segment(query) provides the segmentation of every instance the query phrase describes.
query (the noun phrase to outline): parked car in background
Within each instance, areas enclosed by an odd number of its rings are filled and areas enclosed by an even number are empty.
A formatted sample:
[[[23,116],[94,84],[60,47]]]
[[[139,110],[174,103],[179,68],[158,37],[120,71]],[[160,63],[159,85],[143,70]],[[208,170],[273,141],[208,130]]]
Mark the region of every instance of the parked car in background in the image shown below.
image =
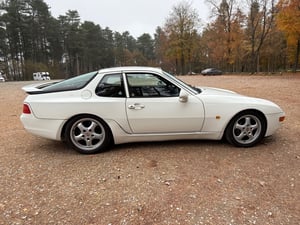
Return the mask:
[[[202,76],[203,75],[222,75],[222,71],[218,69],[214,68],[208,68],[201,71]]]
[[[51,80],[49,72],[35,72],[37,73],[33,73],[33,79],[36,80],[40,81],[43,80]]]
[[[40,84],[35,84],[22,88],[29,94],[24,101],[21,120],[26,130],[36,135],[55,140],[63,140],[77,151],[83,153],[94,153],[104,151],[111,145],[131,142],[148,141],[182,140],[187,139],[203,139],[220,140],[224,138],[230,143],[239,147],[251,147],[257,144],[266,136],[272,135],[280,126],[285,117],[283,110],[274,103],[267,100],[244,96],[228,90],[205,87],[193,87],[160,69],[147,67],[120,67],[99,70],[54,83]]]

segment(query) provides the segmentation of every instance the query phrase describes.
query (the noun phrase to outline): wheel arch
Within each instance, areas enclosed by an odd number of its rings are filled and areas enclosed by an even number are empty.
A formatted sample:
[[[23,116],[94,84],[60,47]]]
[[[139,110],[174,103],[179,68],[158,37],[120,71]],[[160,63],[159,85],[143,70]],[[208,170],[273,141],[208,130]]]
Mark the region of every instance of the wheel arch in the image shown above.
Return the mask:
[[[222,140],[225,140],[225,137],[226,131],[228,128],[231,122],[237,117],[244,113],[255,113],[262,117],[264,124],[265,122],[266,128],[264,135],[264,137],[267,131],[268,124],[267,119],[264,113],[261,111],[257,109],[249,108],[250,109],[245,109],[240,111],[231,117],[228,121],[224,129],[223,128]]]
[[[109,144],[114,144],[114,138],[111,128],[106,121],[98,116],[97,116],[93,114],[83,113],[81,114],[77,114],[73,116],[68,119],[67,119],[62,128],[60,134],[62,140],[64,141],[65,139],[65,134],[66,128],[69,122],[73,120],[74,118],[88,116],[92,117],[100,121],[107,127],[109,132],[110,132],[111,138],[111,142],[113,142]]]

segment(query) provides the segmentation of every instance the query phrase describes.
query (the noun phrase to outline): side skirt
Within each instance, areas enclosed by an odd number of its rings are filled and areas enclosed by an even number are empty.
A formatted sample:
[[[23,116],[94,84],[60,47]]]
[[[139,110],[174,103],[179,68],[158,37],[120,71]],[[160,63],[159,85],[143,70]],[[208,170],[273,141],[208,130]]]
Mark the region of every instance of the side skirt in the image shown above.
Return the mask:
[[[221,140],[223,134],[220,132],[196,132],[188,133],[184,132],[178,133],[155,133],[131,134],[126,132],[114,121],[106,121],[111,129],[113,134],[114,142],[116,144],[128,143],[135,142],[156,141],[162,141],[183,140]]]

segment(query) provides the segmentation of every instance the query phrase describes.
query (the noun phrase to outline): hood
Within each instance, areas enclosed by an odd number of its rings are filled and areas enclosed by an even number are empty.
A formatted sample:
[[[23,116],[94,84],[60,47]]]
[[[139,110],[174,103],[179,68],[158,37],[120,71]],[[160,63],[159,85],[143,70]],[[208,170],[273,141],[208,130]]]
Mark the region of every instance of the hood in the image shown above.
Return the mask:
[[[229,90],[223,89],[214,88],[206,87],[201,87],[199,88],[203,91],[202,92],[199,96],[203,96],[200,98],[207,104],[228,105],[228,104],[232,107],[242,107],[260,109],[264,112],[266,113],[270,113],[282,111],[282,110],[279,106],[272,102],[268,100],[259,98],[245,96]]]
[[[201,95],[217,95],[221,96],[219,95],[226,96],[224,95],[229,96],[243,96],[233,91],[228,90],[224,89],[215,88],[209,87],[197,87],[200,88],[202,90]]]

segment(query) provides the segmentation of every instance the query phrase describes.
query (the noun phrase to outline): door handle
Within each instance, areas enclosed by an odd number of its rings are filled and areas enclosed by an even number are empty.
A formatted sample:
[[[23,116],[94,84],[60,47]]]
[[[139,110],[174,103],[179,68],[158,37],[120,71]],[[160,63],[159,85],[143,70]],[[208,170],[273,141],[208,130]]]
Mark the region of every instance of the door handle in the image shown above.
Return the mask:
[[[136,103],[132,105],[129,105],[128,107],[129,109],[140,110],[144,108],[145,108],[145,106],[141,104],[137,103]]]

